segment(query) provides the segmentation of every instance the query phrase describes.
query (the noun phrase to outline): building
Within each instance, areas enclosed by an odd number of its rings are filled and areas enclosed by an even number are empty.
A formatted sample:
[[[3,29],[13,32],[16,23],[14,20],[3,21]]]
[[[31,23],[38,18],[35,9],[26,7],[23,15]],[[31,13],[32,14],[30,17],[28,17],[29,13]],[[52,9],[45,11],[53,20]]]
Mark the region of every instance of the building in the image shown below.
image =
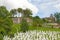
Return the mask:
[[[47,22],[43,24],[43,25],[47,27],[51,27],[52,26],[54,28],[60,28],[60,26],[57,22],[56,24],[56,20],[55,17],[51,16],[50,17],[46,17],[42,19],[47,20]]]
[[[17,23],[17,24],[21,23],[22,19],[21,17],[12,17],[13,23]],[[28,18],[26,18],[27,22],[30,23],[32,22],[32,19]]]
[[[56,21],[55,17],[51,16],[49,17],[42,18],[44,19],[49,23],[55,23]]]

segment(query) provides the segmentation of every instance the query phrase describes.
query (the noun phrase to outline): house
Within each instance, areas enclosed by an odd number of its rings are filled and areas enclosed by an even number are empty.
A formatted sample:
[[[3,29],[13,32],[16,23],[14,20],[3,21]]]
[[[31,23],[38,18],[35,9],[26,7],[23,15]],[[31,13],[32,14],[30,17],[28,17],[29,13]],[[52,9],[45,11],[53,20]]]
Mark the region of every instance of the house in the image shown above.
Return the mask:
[[[17,23],[17,24],[21,23],[22,19],[21,17],[12,17],[13,23]],[[27,22],[30,23],[32,22],[32,19],[28,18],[26,18]]]
[[[42,24],[47,27],[59,28],[60,28],[60,26],[57,22],[56,24],[56,19],[52,16],[43,18],[44,19],[48,21],[49,22]]]
[[[48,23],[55,23],[56,21],[55,17],[51,16],[49,17],[42,18],[46,20],[47,20]]]

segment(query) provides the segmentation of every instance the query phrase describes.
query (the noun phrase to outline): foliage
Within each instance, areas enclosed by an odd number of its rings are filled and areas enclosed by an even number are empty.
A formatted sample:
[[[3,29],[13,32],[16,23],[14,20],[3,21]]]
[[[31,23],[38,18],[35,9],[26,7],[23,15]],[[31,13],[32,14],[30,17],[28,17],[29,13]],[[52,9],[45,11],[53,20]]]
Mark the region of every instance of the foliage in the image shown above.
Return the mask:
[[[25,9],[19,8],[16,10],[23,15],[21,16],[30,17],[28,16],[32,15],[32,11],[29,9],[28,8],[24,10]]]
[[[27,22],[26,18],[31,17],[29,16],[33,14],[32,13],[30,9],[27,9],[23,10],[22,8],[18,8],[17,11],[22,14],[22,18],[21,27],[21,31],[25,32],[29,30],[28,29],[29,26]]]
[[[40,27],[41,27],[43,22],[42,19],[39,18],[39,16],[35,16],[34,18],[33,16],[33,26]]]
[[[17,14],[16,9],[12,9],[10,12],[12,16],[13,18],[15,14],[16,15]]]
[[[19,13],[23,13],[23,9],[22,8],[18,8],[17,10]]]
[[[59,23],[60,23],[60,12],[59,14],[58,12],[54,14],[55,19],[56,17],[56,22]]]
[[[11,29],[12,25],[13,24],[11,19],[10,16],[11,16],[9,12],[6,8],[7,7],[1,6],[0,7],[0,35],[1,33],[0,37],[1,37],[8,34]]]
[[[14,34],[13,35],[18,32],[20,32],[20,24],[13,24],[13,25],[10,32],[9,33],[10,35]]]
[[[24,17],[30,17],[32,15],[32,11],[30,9],[26,9],[22,11],[25,13],[22,13],[26,16]]]
[[[45,23],[49,23],[49,20],[44,18],[41,20]]]
[[[46,27],[42,27],[43,22],[48,22],[46,19],[44,19],[43,20],[39,16],[32,17],[31,15],[32,15],[32,11],[30,9],[25,9],[24,11],[22,8],[18,8],[18,9],[13,9],[10,12],[6,9],[6,7],[3,6],[0,6],[0,40],[2,40],[4,35],[8,35],[13,37],[14,33],[20,32],[20,29],[22,32],[25,32],[29,30],[36,30],[38,28],[38,30],[52,30],[53,31],[53,30],[57,30],[60,31],[60,29],[46,28]],[[12,15],[14,17],[15,14],[17,14],[18,11],[20,13],[22,14],[22,20],[20,24],[18,24],[17,25],[15,24],[13,25],[13,22],[11,18]],[[60,23],[60,13],[55,13],[54,16],[56,18],[57,21],[55,22]],[[29,24],[27,23],[26,18],[32,18],[33,22],[32,25],[29,26]],[[33,26],[32,26],[33,25]]]
[[[21,26],[21,31],[24,32],[28,31],[29,27],[29,26],[26,20],[24,19],[22,19],[21,24],[20,28]]]

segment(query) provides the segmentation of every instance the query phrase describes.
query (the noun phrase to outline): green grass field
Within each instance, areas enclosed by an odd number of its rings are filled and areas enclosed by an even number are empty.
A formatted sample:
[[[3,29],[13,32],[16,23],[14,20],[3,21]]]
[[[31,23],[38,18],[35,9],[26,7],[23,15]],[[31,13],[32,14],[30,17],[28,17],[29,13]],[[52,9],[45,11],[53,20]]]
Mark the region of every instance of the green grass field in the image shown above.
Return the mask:
[[[19,36],[20,37],[24,39],[24,37],[20,36],[20,34],[19,33],[23,33],[24,35],[28,34],[28,36],[30,36],[33,37],[32,40],[34,39],[34,37],[37,37],[36,32],[38,33],[38,38],[37,39],[40,40],[40,38],[39,37],[43,37],[43,38],[46,38],[47,37],[50,40],[50,39],[53,39],[53,37],[52,36],[54,36],[54,40],[56,36],[57,40],[59,40],[60,38],[57,37],[56,35],[57,35],[57,34],[54,34],[58,32],[58,34],[60,36],[59,32],[60,32],[60,29],[59,28],[51,28],[51,27],[34,27],[34,26],[29,26],[29,30],[27,31],[27,33],[24,33],[20,31],[21,28],[20,28],[20,24],[15,24],[12,26],[12,30],[11,31],[10,34],[12,34],[11,38],[12,37],[14,38],[20,40]],[[16,36],[13,36],[13,34],[16,34]],[[51,33],[51,36],[50,36],[50,33]],[[19,34],[18,36],[17,33]],[[39,33],[41,33],[40,35]],[[19,31],[17,32],[17,31]],[[30,33],[29,32],[30,31]],[[51,32],[49,33],[49,32]],[[33,34],[33,33],[35,33]],[[52,33],[54,33],[52,34]],[[32,35],[34,35],[32,36]],[[45,35],[43,36],[43,35]],[[45,36],[47,36],[45,37]],[[42,34],[43,33],[43,34]],[[32,34],[32,35],[31,35]],[[42,36],[41,35],[42,35]],[[55,35],[55,36],[54,35]],[[25,36],[26,37],[26,36]],[[49,36],[49,37],[48,36]],[[7,38],[8,38],[8,37]],[[18,37],[18,38],[17,37]],[[30,38],[30,37],[29,37]],[[5,39],[4,40],[5,40]]]
[[[60,28],[56,28],[44,27],[37,27],[29,26],[29,30],[36,30],[41,31],[39,30],[46,31],[60,31]],[[11,31],[12,33],[16,33],[18,30],[20,33],[20,24],[14,24]]]

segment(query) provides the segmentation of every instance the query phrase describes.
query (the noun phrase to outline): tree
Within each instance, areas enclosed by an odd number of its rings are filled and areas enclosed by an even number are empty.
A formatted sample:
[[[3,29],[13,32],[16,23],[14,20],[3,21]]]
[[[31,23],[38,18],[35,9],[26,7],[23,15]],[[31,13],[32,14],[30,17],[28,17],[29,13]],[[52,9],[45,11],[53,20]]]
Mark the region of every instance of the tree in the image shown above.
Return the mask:
[[[41,27],[43,22],[41,18],[38,17],[40,16],[36,16],[34,17],[33,18],[33,26],[40,27]]]
[[[58,12],[54,14],[54,16],[56,20],[57,23],[60,23],[60,12],[59,14]]]
[[[44,23],[47,23],[47,20],[44,18],[42,19]]]
[[[28,31],[29,27],[29,26],[26,20],[24,18],[21,22],[21,31],[24,32]]]
[[[22,14],[26,17],[30,17],[32,15],[32,11],[30,9],[26,9],[22,11],[25,13]]]
[[[22,8],[18,8],[17,10],[19,13],[23,13],[23,9]]]
[[[28,8],[24,10],[25,9],[19,8],[16,10],[23,15],[21,16],[28,17],[32,15],[32,11],[29,9]]]
[[[0,35],[0,40],[2,40],[1,36],[2,38],[3,36],[8,34],[11,30],[12,25],[13,23],[12,24],[12,19],[10,18],[11,14],[9,12],[6,8],[7,7],[1,6],[0,7],[0,33],[1,37]]]
[[[15,15],[17,14],[17,10],[16,9],[12,9],[10,12],[13,18],[14,16]]]
[[[31,14],[32,16],[32,11],[31,13],[30,9],[26,9],[24,10],[20,8],[16,9],[18,10],[18,12],[22,14],[22,20],[20,24],[21,24],[21,31],[26,32],[28,30],[29,26],[27,22],[27,19],[26,18],[30,17]]]
[[[21,17],[23,13],[23,9],[22,8],[19,8],[18,7],[17,12],[21,14]]]

